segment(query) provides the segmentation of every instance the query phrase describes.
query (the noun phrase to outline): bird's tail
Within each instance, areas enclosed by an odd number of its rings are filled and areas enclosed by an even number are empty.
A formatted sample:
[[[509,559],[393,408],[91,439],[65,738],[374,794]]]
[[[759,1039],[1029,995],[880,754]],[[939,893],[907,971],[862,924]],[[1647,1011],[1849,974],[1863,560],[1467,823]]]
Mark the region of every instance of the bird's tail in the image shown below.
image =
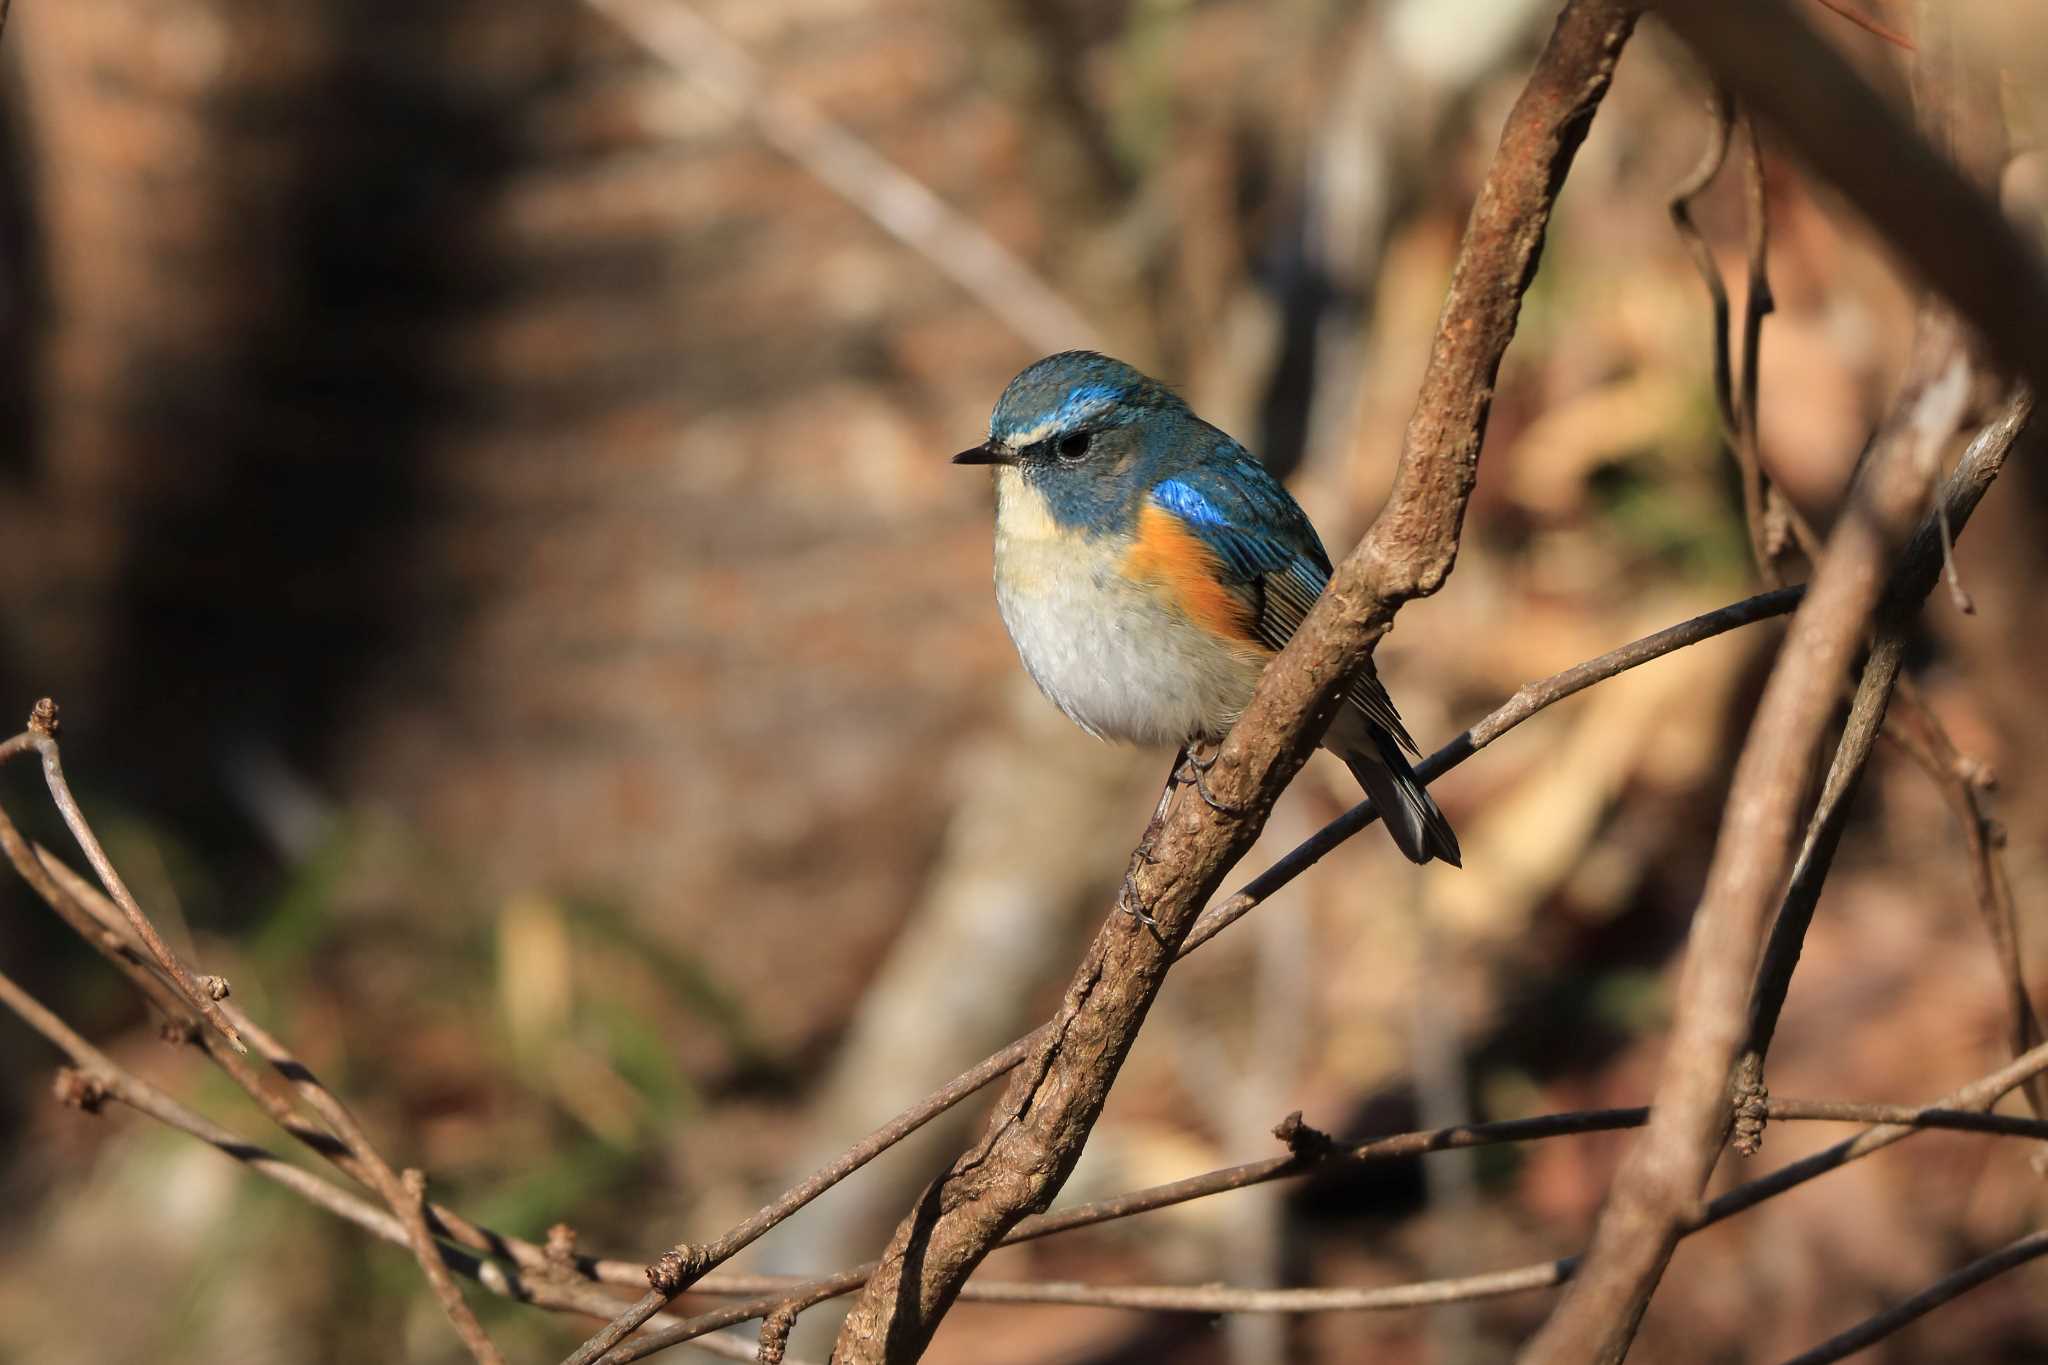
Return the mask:
[[[1403,855],[1419,865],[1438,858],[1457,868],[1462,866],[1460,846],[1449,822],[1421,782],[1394,739],[1373,726],[1363,742],[1337,750],[1370,798]]]

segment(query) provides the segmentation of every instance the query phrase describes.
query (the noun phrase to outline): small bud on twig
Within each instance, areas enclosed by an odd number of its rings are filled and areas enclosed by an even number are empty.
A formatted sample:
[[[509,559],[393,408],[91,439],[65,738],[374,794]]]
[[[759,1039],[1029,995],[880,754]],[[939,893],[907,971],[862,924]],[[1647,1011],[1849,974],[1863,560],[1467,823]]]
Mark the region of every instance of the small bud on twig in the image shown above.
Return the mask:
[[[544,1250],[549,1274],[566,1278],[573,1275],[577,1241],[577,1234],[574,1228],[565,1222],[557,1222],[548,1229]]]
[[[75,1068],[66,1066],[58,1069],[53,1079],[52,1093],[59,1103],[97,1116],[109,1093],[101,1080]]]
[[[672,1297],[700,1277],[702,1256],[695,1247],[678,1247],[672,1249],[647,1268],[647,1278],[651,1287],[658,1292]]]
[[[1328,1154],[1334,1144],[1332,1138],[1326,1133],[1305,1123],[1300,1110],[1286,1116],[1272,1131],[1275,1137],[1285,1143],[1294,1157],[1305,1160],[1318,1160]]]

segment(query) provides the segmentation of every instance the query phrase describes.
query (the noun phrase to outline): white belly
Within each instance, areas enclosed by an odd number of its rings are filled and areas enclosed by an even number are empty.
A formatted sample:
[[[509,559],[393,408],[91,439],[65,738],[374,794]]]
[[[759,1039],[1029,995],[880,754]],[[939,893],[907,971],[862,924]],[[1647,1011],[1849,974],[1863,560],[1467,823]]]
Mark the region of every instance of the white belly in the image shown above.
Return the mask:
[[[999,470],[995,576],[1000,612],[1026,668],[1041,690],[1074,721],[1097,736],[1148,744],[1179,745],[1192,738],[1221,736],[1248,704],[1264,660],[1217,642],[1156,590],[1124,579],[1116,569],[1125,549],[1113,537],[1093,540],[1060,531],[1045,513],[1042,501],[1011,469]]]

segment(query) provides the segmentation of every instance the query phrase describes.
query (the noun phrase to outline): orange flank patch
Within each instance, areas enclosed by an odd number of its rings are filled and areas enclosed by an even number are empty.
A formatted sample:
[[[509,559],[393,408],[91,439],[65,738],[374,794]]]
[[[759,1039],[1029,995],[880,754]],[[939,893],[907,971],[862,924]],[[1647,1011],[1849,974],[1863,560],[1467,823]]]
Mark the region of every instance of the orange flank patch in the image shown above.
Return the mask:
[[[1139,514],[1137,538],[1125,555],[1122,568],[1129,579],[1156,587],[1198,625],[1211,634],[1263,650],[1253,631],[1255,604],[1219,579],[1220,560],[1179,518],[1157,506],[1146,505]]]

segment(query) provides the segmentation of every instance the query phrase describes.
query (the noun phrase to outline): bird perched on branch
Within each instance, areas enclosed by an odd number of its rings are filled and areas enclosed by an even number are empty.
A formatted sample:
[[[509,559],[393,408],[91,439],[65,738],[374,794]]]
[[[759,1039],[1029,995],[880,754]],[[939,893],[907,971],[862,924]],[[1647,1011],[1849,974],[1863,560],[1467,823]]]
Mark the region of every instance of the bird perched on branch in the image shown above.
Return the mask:
[[[996,494],[995,581],[1001,615],[1030,675],[1045,694],[1082,728],[1102,738],[1182,746],[1221,738],[1248,705],[1262,669],[1295,632],[1332,574],[1331,562],[1307,517],[1278,481],[1237,441],[1199,418],[1178,395],[1119,360],[1074,350],[1040,359],[1012,379],[993,409],[986,442],[954,457],[954,463],[993,465]],[[1402,753],[1415,748],[1369,661],[1349,686],[1323,743],[1349,765],[1408,859],[1461,864],[1456,836]]]

